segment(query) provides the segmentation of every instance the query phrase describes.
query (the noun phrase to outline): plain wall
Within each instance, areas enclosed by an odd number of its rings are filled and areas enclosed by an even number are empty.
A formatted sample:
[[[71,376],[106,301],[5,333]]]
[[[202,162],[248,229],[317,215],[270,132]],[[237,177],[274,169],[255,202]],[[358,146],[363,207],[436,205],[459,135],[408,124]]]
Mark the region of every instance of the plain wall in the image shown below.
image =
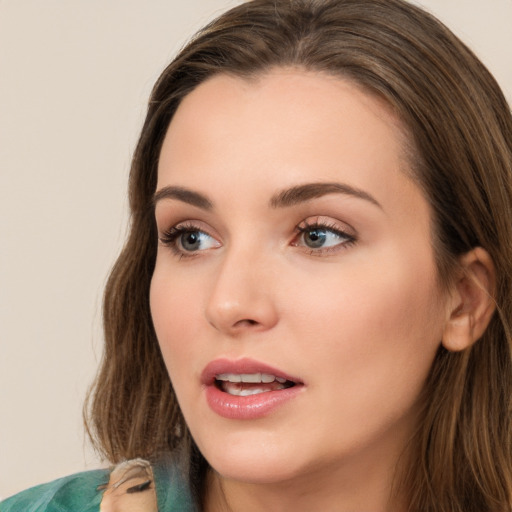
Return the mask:
[[[194,31],[237,0],[0,0],[0,497],[5,497],[26,487],[101,464],[86,444],[81,417],[81,406],[101,354],[101,296],[106,277],[123,242],[127,224],[126,184],[130,159],[142,121],[150,88],[164,66]],[[512,103],[512,0],[422,0],[421,4],[436,14],[474,49],[495,75]]]

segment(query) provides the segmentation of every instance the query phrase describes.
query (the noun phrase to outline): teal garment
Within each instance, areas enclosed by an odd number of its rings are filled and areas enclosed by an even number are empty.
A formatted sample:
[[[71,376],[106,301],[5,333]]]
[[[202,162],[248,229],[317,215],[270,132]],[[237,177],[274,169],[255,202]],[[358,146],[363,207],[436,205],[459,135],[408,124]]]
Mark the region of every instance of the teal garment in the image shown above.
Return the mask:
[[[97,489],[108,483],[110,474],[109,470],[96,470],[76,474],[45,484],[28,489],[0,503],[0,512],[98,512],[104,491]],[[164,463],[158,463],[152,466],[154,475],[158,506],[158,512],[197,512],[190,494],[189,487],[174,464]]]
[[[98,486],[109,482],[109,470],[98,470],[80,473],[56,480],[52,482],[34,487],[20,493],[0,503],[0,512],[98,512],[102,497],[102,492],[97,490]]]

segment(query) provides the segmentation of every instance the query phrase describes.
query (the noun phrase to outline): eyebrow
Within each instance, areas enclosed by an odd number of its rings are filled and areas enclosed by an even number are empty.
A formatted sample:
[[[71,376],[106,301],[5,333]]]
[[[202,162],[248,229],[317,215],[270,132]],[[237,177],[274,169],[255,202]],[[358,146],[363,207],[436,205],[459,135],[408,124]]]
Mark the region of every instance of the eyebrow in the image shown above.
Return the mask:
[[[205,196],[197,192],[182,187],[174,186],[166,186],[156,192],[153,197],[153,203],[155,206],[157,202],[164,199],[175,199],[189,204],[205,210],[211,210],[213,207],[213,203]]]
[[[383,208],[378,201],[371,195],[363,190],[346,184],[336,183],[309,183],[292,187],[281,192],[272,197],[270,201],[270,206],[274,208],[279,208],[288,207],[326,195],[334,193],[342,194],[351,196],[368,201],[381,209]]]
[[[292,187],[284,190],[276,194],[271,198],[269,203],[272,208],[284,208],[289,207],[326,195],[335,193],[347,195],[362,199],[367,201],[382,209],[380,203],[371,195],[363,190],[346,184],[336,183],[310,183]],[[153,204],[164,199],[173,199],[178,200],[205,210],[212,210],[214,206],[212,201],[204,195],[186,188],[177,186],[166,186],[156,192],[153,198]]]

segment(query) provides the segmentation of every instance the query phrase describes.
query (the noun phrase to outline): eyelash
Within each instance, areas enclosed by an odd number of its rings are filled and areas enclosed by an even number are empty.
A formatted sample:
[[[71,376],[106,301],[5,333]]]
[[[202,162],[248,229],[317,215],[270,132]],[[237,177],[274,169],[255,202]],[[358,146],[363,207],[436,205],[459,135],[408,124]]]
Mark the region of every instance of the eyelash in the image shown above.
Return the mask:
[[[336,225],[318,221],[311,223],[305,221],[295,227],[296,234],[291,245],[295,247],[300,247],[311,255],[320,256],[348,248],[357,242],[357,238],[353,235],[346,232],[340,229]],[[187,251],[178,247],[178,239],[183,235],[189,233],[201,233],[215,240],[215,238],[203,229],[191,222],[186,222],[172,227],[163,233],[159,238],[160,242],[166,247],[170,248],[175,255],[180,258],[191,258],[199,255],[200,251]],[[309,248],[305,245],[299,245],[297,239],[315,230],[329,232],[340,238],[346,240],[329,247]]]
[[[295,229],[297,234],[296,239],[314,230],[325,231],[332,233],[346,241],[341,241],[333,246],[315,249],[302,245],[303,249],[307,251],[311,255],[320,256],[337,251],[346,249],[354,245],[357,241],[356,236],[344,231],[334,224],[317,221],[312,223],[305,221],[295,227]],[[294,241],[291,245],[298,246]]]
[[[182,250],[178,246],[178,238],[187,233],[194,233],[196,232],[205,234],[210,237],[214,238],[203,229],[190,222],[182,223],[172,227],[164,232],[159,238],[160,242],[166,247],[170,248],[174,254],[180,258],[190,258],[195,256],[201,251],[194,251],[196,252]]]

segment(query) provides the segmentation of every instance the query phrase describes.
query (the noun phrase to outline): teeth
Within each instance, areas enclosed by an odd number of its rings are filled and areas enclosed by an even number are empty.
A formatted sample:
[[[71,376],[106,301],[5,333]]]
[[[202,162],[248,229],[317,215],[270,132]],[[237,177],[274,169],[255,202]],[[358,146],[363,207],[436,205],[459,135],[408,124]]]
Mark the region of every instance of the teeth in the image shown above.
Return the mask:
[[[248,396],[257,394],[262,393],[268,391],[267,389],[255,388],[251,389],[231,390],[229,390],[229,394],[231,394],[237,396]]]
[[[241,382],[241,375],[237,374],[218,374],[220,375],[216,375],[216,380],[232,382]]]
[[[239,396],[243,397],[263,393],[285,389],[285,386],[279,383],[275,383],[269,388],[268,386],[264,387],[255,387],[255,386],[248,388],[243,385],[245,384],[239,383],[223,382],[221,389],[225,392],[233,396]]]
[[[240,374],[226,373],[216,375],[216,380],[235,383],[239,382],[250,383],[270,383],[276,380],[281,383],[285,383],[287,379],[280,378],[270,374],[259,373],[249,374]]]

